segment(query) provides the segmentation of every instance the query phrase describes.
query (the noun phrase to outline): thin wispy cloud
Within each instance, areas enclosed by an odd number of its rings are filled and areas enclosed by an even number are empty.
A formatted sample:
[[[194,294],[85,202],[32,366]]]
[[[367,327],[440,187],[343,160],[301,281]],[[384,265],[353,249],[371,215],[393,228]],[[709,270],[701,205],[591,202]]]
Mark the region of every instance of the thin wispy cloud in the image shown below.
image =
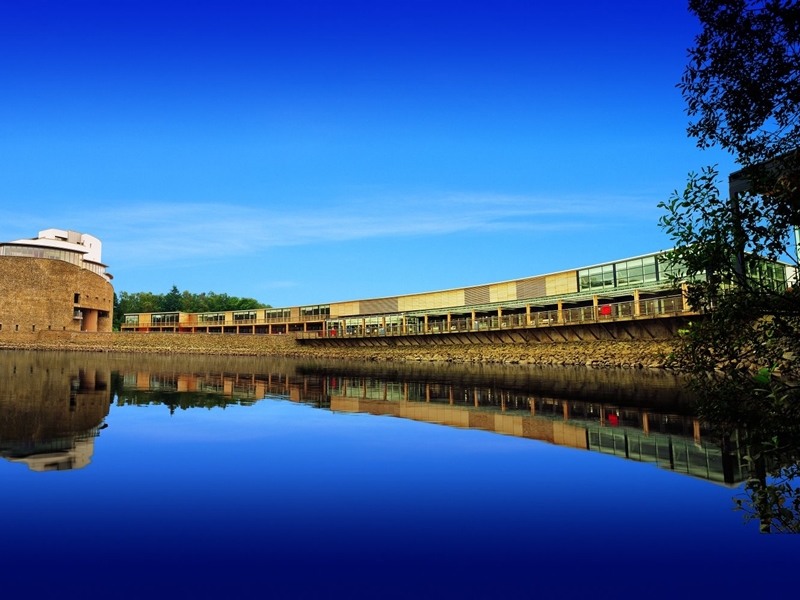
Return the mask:
[[[290,205],[283,208],[242,206],[220,203],[130,203],[89,214],[83,214],[77,228],[100,237],[113,256],[115,266],[175,262],[202,259],[206,261],[259,252],[275,247],[333,243],[374,238],[394,238],[416,236],[439,236],[472,231],[519,231],[564,232],[597,228],[625,219],[652,221],[654,212],[652,200],[637,197],[547,198],[508,195],[447,193],[434,195],[378,195],[300,212]],[[50,221],[42,226],[72,227],[70,218],[50,214]],[[17,212],[14,223],[16,229],[27,220]],[[22,235],[32,237],[37,231],[26,231]]]

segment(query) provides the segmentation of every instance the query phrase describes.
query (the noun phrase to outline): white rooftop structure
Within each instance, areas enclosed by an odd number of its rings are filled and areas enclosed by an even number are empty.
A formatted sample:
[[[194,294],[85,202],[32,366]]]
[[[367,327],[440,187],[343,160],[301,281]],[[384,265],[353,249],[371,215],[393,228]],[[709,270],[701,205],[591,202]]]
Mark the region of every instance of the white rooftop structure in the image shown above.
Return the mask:
[[[28,255],[27,251],[22,253],[13,250],[13,247],[26,247],[68,252],[80,255],[77,259],[81,266],[99,274],[108,280],[113,277],[105,271],[107,265],[102,263],[102,245],[99,239],[91,235],[69,230],[51,228],[40,231],[37,238],[21,239],[0,244],[6,250],[0,249],[0,255]],[[62,259],[71,262],[75,262],[66,256],[55,253],[45,253],[37,252],[31,256]]]

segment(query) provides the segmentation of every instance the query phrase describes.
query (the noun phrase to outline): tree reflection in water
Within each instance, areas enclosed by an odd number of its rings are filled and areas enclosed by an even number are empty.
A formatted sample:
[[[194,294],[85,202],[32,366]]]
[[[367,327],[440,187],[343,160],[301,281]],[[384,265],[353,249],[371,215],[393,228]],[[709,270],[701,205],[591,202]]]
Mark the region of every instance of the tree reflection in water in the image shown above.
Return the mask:
[[[800,490],[798,486],[800,471],[800,408],[797,383],[785,380],[769,369],[763,369],[745,386],[728,378],[720,378],[694,384],[702,387],[696,407],[697,413],[710,427],[726,452],[734,446],[740,450],[748,474],[743,493],[734,498],[737,509],[743,511],[746,521],[759,520],[761,532],[800,533]]]

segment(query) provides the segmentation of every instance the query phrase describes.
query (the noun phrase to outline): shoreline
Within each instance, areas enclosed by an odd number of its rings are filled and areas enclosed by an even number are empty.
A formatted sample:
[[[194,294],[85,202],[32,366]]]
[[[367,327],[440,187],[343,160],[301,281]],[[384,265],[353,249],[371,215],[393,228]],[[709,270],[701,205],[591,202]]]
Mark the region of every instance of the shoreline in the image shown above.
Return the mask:
[[[25,334],[16,332],[0,336],[0,349],[14,350],[70,351],[158,354],[179,354],[339,359],[372,362],[437,362],[479,364],[515,364],[581,366],[593,368],[668,368],[667,360],[674,347],[672,340],[558,342],[535,344],[496,344],[375,347],[336,347],[302,346],[291,336],[254,336],[211,334],[140,333],[99,333],[43,331]]]

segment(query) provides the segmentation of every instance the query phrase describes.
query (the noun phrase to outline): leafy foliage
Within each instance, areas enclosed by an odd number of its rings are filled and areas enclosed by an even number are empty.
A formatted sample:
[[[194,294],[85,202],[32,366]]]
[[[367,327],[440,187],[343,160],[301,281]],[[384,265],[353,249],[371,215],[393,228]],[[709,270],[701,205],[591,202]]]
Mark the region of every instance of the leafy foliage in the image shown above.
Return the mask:
[[[682,331],[673,361],[690,374],[691,386],[697,396],[697,414],[711,426],[724,450],[741,453],[750,474],[743,496],[735,500],[748,519],[758,519],[763,531],[800,532],[800,493],[795,483],[800,445],[800,289],[796,282],[776,283],[769,260],[797,260],[791,244],[793,226],[800,224],[799,192],[800,87],[798,79],[800,26],[800,8],[794,0],[690,0],[689,7],[700,19],[703,29],[690,53],[690,62],[679,86],[687,102],[689,116],[698,117],[687,129],[701,148],[717,145],[733,153],[743,168],[730,182],[741,189],[730,195],[720,193],[719,173],[713,166],[690,174],[686,187],[659,205],[665,211],[659,223],[676,243],[670,258],[687,279],[689,303],[706,313]]]
[[[800,81],[797,76],[800,46],[800,5],[794,0],[689,0],[689,8],[699,18],[703,28],[689,54],[690,59],[679,87],[687,104],[687,114],[698,118],[689,126],[688,131],[702,149],[716,144],[731,151],[746,165],[761,163],[795,150],[800,144],[800,122],[797,117],[800,106]]]

